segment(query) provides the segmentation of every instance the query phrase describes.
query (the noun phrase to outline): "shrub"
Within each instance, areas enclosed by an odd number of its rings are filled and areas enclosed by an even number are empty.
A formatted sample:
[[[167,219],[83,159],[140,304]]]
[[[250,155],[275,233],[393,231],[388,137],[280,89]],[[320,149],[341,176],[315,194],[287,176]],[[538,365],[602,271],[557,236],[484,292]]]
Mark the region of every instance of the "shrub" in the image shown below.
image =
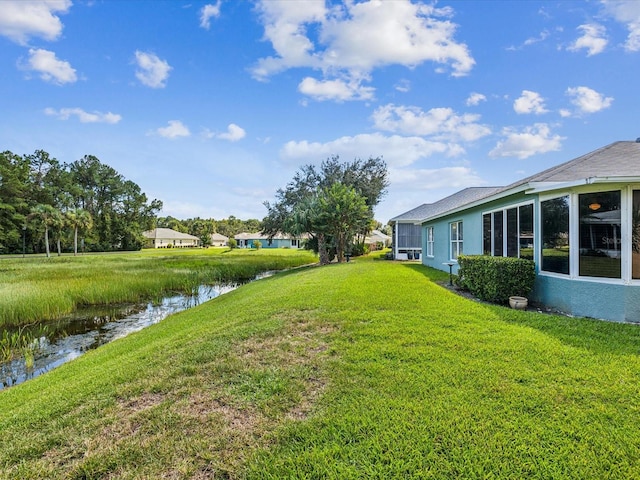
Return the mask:
[[[254,240],[253,243],[253,247],[258,250],[260,250],[262,246],[262,242],[258,240]]]
[[[535,265],[533,261],[524,259],[507,257],[495,257],[483,255],[459,255],[458,260],[459,268],[456,282],[458,286],[470,292],[481,300],[497,303],[507,303],[510,296],[527,296],[532,290],[535,279]]]
[[[233,238],[229,238],[227,244],[230,249],[234,249],[237,248],[237,240]]]
[[[351,246],[351,255],[355,257],[365,255],[369,253],[370,251],[369,246],[363,243],[356,243]]]

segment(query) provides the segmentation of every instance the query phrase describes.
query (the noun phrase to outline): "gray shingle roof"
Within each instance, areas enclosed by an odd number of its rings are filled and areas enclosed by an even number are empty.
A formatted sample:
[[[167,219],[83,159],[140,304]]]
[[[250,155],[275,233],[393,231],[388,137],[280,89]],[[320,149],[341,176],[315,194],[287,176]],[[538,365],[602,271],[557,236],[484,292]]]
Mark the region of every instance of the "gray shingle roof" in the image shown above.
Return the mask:
[[[454,209],[492,195],[502,189],[502,187],[469,187],[455,193],[436,202],[428,204],[424,204],[389,220],[389,223],[401,221],[404,222],[420,222],[426,219]]]
[[[180,239],[199,240],[199,238],[195,236],[189,234],[178,232],[174,230],[166,228],[157,228],[152,230],[143,232],[143,236],[150,239]]]
[[[569,182],[583,180],[596,177],[640,177],[640,143],[633,141],[618,141],[569,161],[548,169],[507,186],[504,191],[518,186],[538,182]]]
[[[388,222],[403,221],[423,221],[448,213],[484,199],[488,201],[502,194],[507,195],[510,190],[522,188],[534,187],[538,184],[561,184],[584,181],[585,183],[590,179],[596,179],[633,177],[640,178],[640,142],[634,141],[619,141],[606,146],[503,187],[473,187],[462,190],[434,203],[423,205],[393,218]]]

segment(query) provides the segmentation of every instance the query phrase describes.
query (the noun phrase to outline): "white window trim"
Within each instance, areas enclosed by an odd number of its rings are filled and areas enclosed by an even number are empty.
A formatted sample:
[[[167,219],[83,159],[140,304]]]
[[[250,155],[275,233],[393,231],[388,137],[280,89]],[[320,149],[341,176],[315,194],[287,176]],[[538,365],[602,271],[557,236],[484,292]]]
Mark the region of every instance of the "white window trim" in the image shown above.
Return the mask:
[[[434,246],[435,242],[434,233],[434,226],[428,226],[427,229],[426,252],[426,256],[430,258],[434,258]]]
[[[633,190],[640,190],[640,184],[619,184],[615,183],[607,184],[599,183],[585,187],[581,187],[540,195],[538,199],[536,225],[538,229],[538,235],[541,235],[542,222],[541,215],[541,205],[543,201],[566,196],[570,197],[569,223],[570,227],[569,241],[570,245],[570,275],[553,272],[548,272],[541,269],[541,258],[538,246],[536,246],[534,257],[539,268],[538,275],[566,279],[583,282],[632,285],[640,285],[640,279],[632,279],[632,233],[631,229],[633,209]],[[573,245],[579,245],[579,194],[613,191],[621,191],[621,217],[622,221],[621,230],[622,245],[621,250],[622,257],[621,278],[579,276],[579,247],[574,249]]]
[[[449,223],[449,256],[451,261],[457,262],[457,257],[462,253],[463,255],[463,247],[461,250],[460,245],[464,243],[464,238],[460,240],[459,229],[460,225],[463,225],[463,220],[457,220]],[[458,239],[454,240],[452,237],[453,224],[457,224]],[[454,243],[456,246],[456,255],[454,258]],[[464,232],[462,236],[464,237]]]

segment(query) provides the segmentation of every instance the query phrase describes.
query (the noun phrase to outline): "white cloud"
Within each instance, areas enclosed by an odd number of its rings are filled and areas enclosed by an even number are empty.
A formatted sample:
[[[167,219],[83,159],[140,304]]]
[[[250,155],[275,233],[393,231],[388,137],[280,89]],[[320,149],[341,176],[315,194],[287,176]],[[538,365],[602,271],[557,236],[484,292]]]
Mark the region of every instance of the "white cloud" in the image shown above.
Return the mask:
[[[77,81],[76,70],[72,68],[69,62],[58,59],[54,52],[42,49],[29,49],[29,58],[26,65],[21,67],[41,73],[39,77],[45,81],[60,85],[67,83],[73,83]]]
[[[471,185],[478,186],[486,183],[474,172],[469,167],[463,166],[455,166],[432,169],[389,169],[389,177],[390,183],[394,188],[401,187],[413,190],[429,190],[441,188],[463,188]]]
[[[171,139],[175,139],[181,137],[187,137],[191,135],[189,129],[181,122],[177,120],[172,120],[168,122],[168,126],[159,128],[154,132],[163,137]]]
[[[246,131],[238,125],[232,123],[227,126],[227,131],[222,133],[218,133],[205,128],[203,130],[201,135],[206,139],[211,139],[215,138],[235,142],[240,140],[246,136]]]
[[[525,40],[521,45],[516,46],[512,45],[506,48],[507,51],[516,51],[523,50],[524,47],[527,47],[543,41],[547,39],[550,35],[549,31],[545,29],[536,37],[530,37]]]
[[[135,74],[136,78],[143,84],[152,88],[164,88],[170,71],[172,68],[165,60],[161,60],[157,55],[151,53],[135,51],[136,62],[138,69]]]
[[[469,106],[476,106],[480,104],[482,102],[487,100],[486,96],[480,93],[474,92],[469,95],[466,101],[466,105]]]
[[[526,127],[522,132],[518,132],[514,129],[510,128],[504,128],[503,135],[507,138],[503,141],[500,141],[493,150],[488,153],[492,157],[515,157],[520,159],[524,159],[536,154],[540,154],[560,150],[562,141],[564,138],[558,135],[552,135],[551,131],[548,125],[543,123],[539,123],[532,126]]]
[[[632,52],[640,51],[640,2],[636,1],[620,0],[603,0],[602,2],[605,6],[606,11],[617,21],[624,24],[629,32],[625,46],[625,50]]]
[[[531,37],[525,40],[524,45],[527,46],[544,41],[548,38],[550,34],[548,30],[545,30],[540,33],[538,37]]]
[[[602,94],[590,88],[583,86],[577,86],[579,87],[568,88],[566,93],[571,99],[571,103],[577,107],[577,113],[595,113],[609,107],[613,101],[613,97],[606,97]]]
[[[419,107],[409,106],[398,106],[389,104],[377,108],[372,116],[375,128],[386,131],[411,135],[432,136],[437,140],[460,141],[473,141],[490,134],[491,130],[485,125],[479,124],[480,114],[466,114],[458,115],[450,108],[433,108],[426,112],[422,111]]]
[[[587,49],[587,57],[601,53],[605,48],[608,43],[606,36],[606,31],[603,26],[596,24],[585,24],[579,26],[578,29],[582,31],[583,35],[570,45],[567,49],[571,51],[578,51],[582,49]]]
[[[246,133],[244,129],[235,124],[232,123],[228,125],[227,132],[217,135],[217,137],[224,140],[228,140],[232,142],[238,141],[245,137]]]
[[[218,18],[220,14],[221,0],[218,0],[216,4],[208,4],[203,7],[200,12],[200,25],[202,28],[209,29],[210,27],[210,18]]]
[[[382,156],[389,166],[399,167],[410,165],[421,159],[437,154],[452,157],[463,154],[464,150],[460,146],[443,142],[437,142],[429,141],[419,137],[405,137],[397,135],[388,136],[378,133],[372,134],[362,134],[354,136],[345,136],[326,143],[302,141],[291,141],[286,143],[280,151],[281,158],[288,162],[319,163],[332,155],[338,155],[347,159],[375,157]]]
[[[300,92],[317,100],[334,100],[338,101],[359,100],[368,100],[373,98],[375,90],[373,87],[364,87],[359,82],[355,81],[346,82],[342,80],[333,80],[319,81],[310,77],[305,77],[298,87]]]
[[[394,87],[397,91],[404,93],[409,92],[411,89],[411,83],[409,80],[405,79],[400,79],[402,80],[398,81]]]
[[[432,5],[416,4],[408,0],[357,2],[346,2],[340,6],[335,5],[327,8],[324,1],[288,1],[264,0],[258,4],[265,30],[264,38],[270,41],[276,55],[260,59],[252,71],[255,78],[262,79],[289,68],[306,67],[322,70],[327,82],[335,77],[361,80],[368,79],[371,72],[376,68],[392,65],[402,65],[412,68],[425,62],[433,62],[451,72],[454,77],[468,74],[475,63],[466,45],[455,40],[456,25],[449,20],[453,11],[449,8],[437,8]],[[325,81],[308,87],[319,87]]]
[[[63,25],[56,13],[65,14],[71,6],[71,0],[41,0],[37,1],[31,0],[3,0],[0,4],[0,34],[24,46],[30,37],[38,37],[50,41],[58,39],[62,32]]]
[[[542,114],[548,112],[545,108],[544,103],[544,99],[539,93],[527,90],[523,90],[521,96],[514,101],[513,107],[515,112],[519,114]]]
[[[110,112],[106,113],[96,112],[98,111],[91,112],[87,112],[79,108],[63,108],[59,110],[56,110],[52,108],[45,109],[45,114],[58,117],[61,120],[66,120],[75,115],[81,123],[101,123],[116,124],[123,118],[118,114],[114,114]]]

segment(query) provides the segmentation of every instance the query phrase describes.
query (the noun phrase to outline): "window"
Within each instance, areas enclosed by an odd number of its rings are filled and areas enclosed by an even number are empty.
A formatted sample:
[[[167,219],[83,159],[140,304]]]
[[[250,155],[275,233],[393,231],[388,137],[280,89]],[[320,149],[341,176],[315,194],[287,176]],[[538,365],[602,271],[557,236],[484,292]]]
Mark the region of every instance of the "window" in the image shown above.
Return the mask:
[[[631,226],[632,254],[632,279],[640,279],[640,190],[634,190],[632,198],[632,222]]]
[[[528,204],[500,210],[483,215],[483,251],[485,255],[517,257],[533,259],[533,204]]]
[[[435,227],[431,226],[427,228],[427,236],[426,249],[427,247],[426,255],[430,257],[434,257],[434,228]]]
[[[299,243],[297,242],[300,242],[296,239],[291,239],[291,247],[294,248],[298,248]]]
[[[450,224],[451,253],[450,259],[456,260],[459,255],[463,253],[463,221],[455,222]]]
[[[542,261],[541,269],[545,271],[565,274],[569,274],[569,196],[565,196],[541,202],[542,246],[541,257]]]
[[[483,214],[483,255],[492,255],[492,214]]]
[[[519,229],[518,233],[519,249],[519,257],[522,258],[533,260],[534,257],[533,252],[534,231],[533,214],[533,204],[529,204],[527,205],[523,205],[518,208],[518,223]]]
[[[493,212],[493,256],[503,256],[503,232],[504,228],[503,215],[503,211]]]
[[[518,257],[519,251],[519,243],[518,238],[519,234],[518,221],[518,208],[511,208],[506,211],[506,256],[511,257]]]
[[[584,276],[614,278],[621,278],[622,247],[621,228],[621,191],[616,191],[579,194],[579,275]]]
[[[397,235],[398,249],[421,249],[422,243],[422,229],[421,225],[416,225],[409,223],[397,223]]]

